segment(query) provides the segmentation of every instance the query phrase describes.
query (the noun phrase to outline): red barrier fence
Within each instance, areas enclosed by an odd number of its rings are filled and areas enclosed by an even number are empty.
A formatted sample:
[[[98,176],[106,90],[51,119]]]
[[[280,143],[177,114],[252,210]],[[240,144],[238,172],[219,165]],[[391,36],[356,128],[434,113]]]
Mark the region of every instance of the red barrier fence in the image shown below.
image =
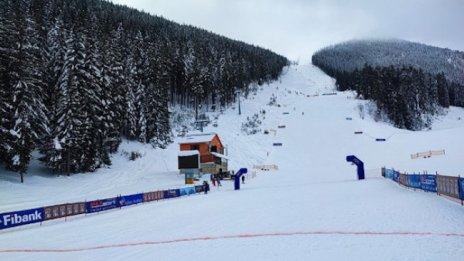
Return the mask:
[[[164,195],[163,191],[158,191],[154,192],[150,192],[144,193],[143,198],[144,196],[144,202],[148,202],[158,200],[160,200],[164,198]]]
[[[408,179],[407,175],[401,173],[399,174],[398,183],[404,186],[408,187]]]
[[[458,183],[459,179],[458,177],[445,176],[441,175],[437,175],[437,192],[439,195],[442,194],[453,198],[460,199],[459,187]]]
[[[85,202],[78,202],[80,203],[59,204],[61,205],[48,206],[44,207],[44,211],[45,215],[44,219],[47,220],[66,217],[68,216],[72,216],[86,213],[86,207]]]

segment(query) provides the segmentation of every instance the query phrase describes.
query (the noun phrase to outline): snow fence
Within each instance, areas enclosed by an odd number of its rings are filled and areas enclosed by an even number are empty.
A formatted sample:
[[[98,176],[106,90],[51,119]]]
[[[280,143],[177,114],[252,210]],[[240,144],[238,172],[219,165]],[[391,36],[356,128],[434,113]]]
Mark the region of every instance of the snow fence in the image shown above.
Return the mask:
[[[424,174],[404,174],[397,171],[393,169],[382,168],[382,176],[392,180],[400,185],[414,189],[418,189],[429,192],[435,192],[440,196],[444,196],[461,201],[461,204],[464,205],[464,178],[452,176]]]
[[[167,199],[203,192],[205,188],[201,185],[176,189],[172,189],[150,192],[127,195],[122,195],[115,197],[83,202],[69,203],[17,211],[5,213],[0,213],[0,230],[26,225],[36,223],[62,218],[85,214],[95,213],[142,203]]]

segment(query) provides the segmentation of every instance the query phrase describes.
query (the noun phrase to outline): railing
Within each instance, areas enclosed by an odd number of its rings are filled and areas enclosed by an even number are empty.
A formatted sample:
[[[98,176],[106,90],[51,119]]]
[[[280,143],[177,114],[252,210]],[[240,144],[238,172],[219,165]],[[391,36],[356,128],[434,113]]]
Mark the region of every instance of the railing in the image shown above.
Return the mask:
[[[461,206],[464,204],[464,178],[452,176],[424,174],[404,174],[397,171],[393,169],[382,168],[382,176],[392,180],[403,186],[415,189],[418,189],[429,192],[434,192],[441,196],[442,195],[461,202]]]
[[[411,159],[424,158],[428,158],[432,156],[445,155],[445,150],[439,150],[435,151],[429,150],[430,151],[421,152],[413,154],[411,154]]]
[[[267,165],[253,165],[253,169],[261,170],[266,171],[274,170],[278,170],[278,166],[274,164],[269,164]]]

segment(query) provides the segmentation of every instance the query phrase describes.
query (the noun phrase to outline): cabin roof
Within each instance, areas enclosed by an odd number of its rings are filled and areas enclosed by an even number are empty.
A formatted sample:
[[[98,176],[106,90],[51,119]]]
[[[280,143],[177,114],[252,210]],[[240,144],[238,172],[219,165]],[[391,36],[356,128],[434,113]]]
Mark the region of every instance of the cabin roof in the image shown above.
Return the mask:
[[[188,150],[184,151],[180,151],[178,152],[178,156],[187,156],[200,155],[200,152],[197,150]]]
[[[179,141],[179,144],[183,144],[202,143],[207,143],[212,141],[214,137],[214,136],[218,135],[215,133],[204,133],[200,134],[193,134],[185,136],[184,138]]]
[[[222,154],[214,152],[212,152],[210,153],[216,157],[222,158],[228,160],[230,160],[230,158]]]

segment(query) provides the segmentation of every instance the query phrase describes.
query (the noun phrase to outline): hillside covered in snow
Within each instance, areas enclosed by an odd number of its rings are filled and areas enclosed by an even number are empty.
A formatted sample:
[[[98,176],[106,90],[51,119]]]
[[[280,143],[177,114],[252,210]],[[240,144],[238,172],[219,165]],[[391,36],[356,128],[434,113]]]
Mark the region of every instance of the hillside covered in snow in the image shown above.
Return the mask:
[[[195,260],[451,260],[462,260],[464,239],[464,209],[460,204],[431,193],[406,189],[380,176],[380,167],[394,168],[406,173],[436,173],[452,176],[463,175],[464,112],[462,108],[450,107],[447,115],[438,117],[427,131],[410,131],[396,128],[390,124],[377,122],[361,108],[371,108],[368,101],[358,99],[353,91],[336,92],[335,81],[313,65],[286,68],[280,80],[258,88],[246,97],[241,96],[241,115],[237,106],[221,112],[205,112],[217,121],[205,127],[204,132],[216,132],[226,146],[231,169],[248,168],[247,178],[240,191],[234,190],[232,181],[223,180],[222,187],[213,187],[208,195],[201,194],[139,205],[100,213],[53,221],[0,232],[0,260],[99,260],[103,259],[120,260],[176,260],[188,258]],[[177,171],[177,158],[181,137],[175,137],[175,142],[164,149],[155,150],[149,145],[123,140],[120,152],[112,155],[113,165],[93,173],[50,176],[34,157],[25,184],[11,174],[0,173],[0,212],[4,212],[61,203],[82,201],[183,186],[185,178]],[[360,181],[356,177],[356,168],[346,161],[346,155],[355,155],[365,163],[367,179]],[[413,159],[411,155],[430,150],[444,150],[444,155]],[[131,162],[126,156],[135,151],[142,156]],[[277,169],[261,170],[256,165],[276,165]]]
[[[313,63],[329,75],[337,79],[337,90],[354,90],[359,97],[374,101],[377,107],[375,118],[393,122],[396,127],[412,130],[418,130],[430,127],[435,116],[444,113],[449,106],[464,107],[464,53],[401,40],[359,40],[339,44],[325,48],[315,53],[312,57]]]
[[[356,69],[360,70],[367,64],[373,67],[387,67],[391,66],[398,67],[412,67],[420,69],[425,72],[435,75],[440,73],[444,73],[449,81],[458,83],[464,86],[464,51],[451,50],[398,39],[384,40],[373,40],[354,40],[327,47],[320,50],[314,54],[312,60],[314,64],[320,64],[338,71],[352,72]]]

